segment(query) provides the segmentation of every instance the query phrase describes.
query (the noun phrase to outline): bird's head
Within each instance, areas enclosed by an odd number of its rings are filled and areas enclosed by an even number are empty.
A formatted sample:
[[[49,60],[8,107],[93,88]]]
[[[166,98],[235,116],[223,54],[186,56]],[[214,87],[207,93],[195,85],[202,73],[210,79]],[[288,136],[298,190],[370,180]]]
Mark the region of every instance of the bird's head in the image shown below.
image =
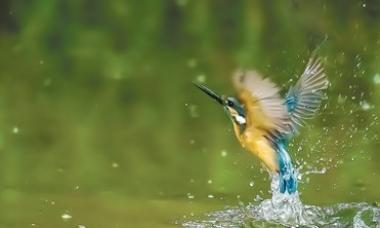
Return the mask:
[[[201,84],[194,83],[197,87],[205,93],[216,101],[221,105],[222,105],[224,109],[230,118],[234,125],[238,127],[241,133],[245,130],[247,122],[246,118],[246,114],[243,106],[236,98],[222,95],[222,96],[219,95],[207,87],[205,85]]]

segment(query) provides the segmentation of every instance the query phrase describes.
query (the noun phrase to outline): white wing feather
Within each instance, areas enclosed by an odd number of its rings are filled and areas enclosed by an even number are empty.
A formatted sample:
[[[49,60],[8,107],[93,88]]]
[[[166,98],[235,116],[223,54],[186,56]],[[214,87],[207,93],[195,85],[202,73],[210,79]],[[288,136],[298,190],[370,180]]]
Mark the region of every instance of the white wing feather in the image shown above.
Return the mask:
[[[284,132],[289,130],[289,117],[284,101],[279,94],[279,88],[272,82],[269,79],[261,77],[256,71],[249,71],[245,72],[239,71],[235,73],[233,78],[235,86],[240,94],[240,98],[245,105],[248,112],[248,116],[253,125],[261,125],[267,128],[271,132]],[[249,91],[251,97],[244,96],[244,91]]]

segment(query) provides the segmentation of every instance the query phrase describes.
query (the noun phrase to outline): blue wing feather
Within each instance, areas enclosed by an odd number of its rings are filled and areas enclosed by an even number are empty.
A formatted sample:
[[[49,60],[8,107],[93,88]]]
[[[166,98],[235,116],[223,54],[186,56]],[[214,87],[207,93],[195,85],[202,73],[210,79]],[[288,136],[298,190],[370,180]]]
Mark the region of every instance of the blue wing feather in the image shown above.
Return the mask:
[[[290,89],[285,98],[285,104],[288,110],[291,121],[291,128],[292,132],[297,132],[299,127],[303,125],[304,120],[310,118],[315,115],[319,108],[320,104],[323,99],[323,91],[328,87],[328,82],[320,59],[318,58],[311,57],[303,73],[297,83],[292,87]]]
[[[279,184],[281,193],[287,193],[291,194],[297,191],[297,175],[292,163],[290,156],[286,150],[288,141],[293,133],[297,132],[299,127],[303,125],[304,120],[313,117],[318,110],[323,97],[323,91],[328,87],[328,82],[321,63],[320,59],[318,58],[311,57],[303,73],[300,78],[294,86],[290,88],[285,98],[285,105],[288,111],[290,119],[290,133],[283,135],[284,134],[277,135],[273,141],[278,156],[279,168]]]

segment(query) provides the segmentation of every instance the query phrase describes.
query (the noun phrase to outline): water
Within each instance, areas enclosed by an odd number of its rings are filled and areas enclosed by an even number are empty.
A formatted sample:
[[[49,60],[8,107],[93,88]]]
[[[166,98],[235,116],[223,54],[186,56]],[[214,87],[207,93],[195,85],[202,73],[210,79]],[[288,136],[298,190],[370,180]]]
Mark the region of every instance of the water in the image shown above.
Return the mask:
[[[341,203],[329,206],[323,206],[307,205],[303,204],[299,196],[298,192],[292,195],[279,193],[278,184],[278,175],[272,176],[271,190],[273,198],[263,200],[258,203],[251,203],[247,205],[242,205],[225,209],[225,210],[208,213],[204,219],[191,221],[187,221],[182,224],[185,227],[193,228],[210,227],[265,227],[269,226],[308,227],[380,227],[380,207],[363,202],[361,203]]]
[[[113,0],[109,1],[45,0],[2,0],[0,7],[0,228],[48,227],[61,228],[85,227],[90,228],[150,227],[159,228],[176,227],[175,221],[188,224],[246,224],[263,225],[333,223],[350,224],[364,222],[370,226],[377,209],[371,203],[380,201],[380,133],[380,1],[263,1],[199,1],[195,0],[155,1]],[[295,213],[270,200],[282,200],[271,196],[267,174],[255,157],[243,150],[235,138],[231,124],[221,109],[193,87],[192,82],[206,83],[222,94],[234,95],[230,74],[238,68],[253,69],[261,72],[283,88],[282,95],[295,83],[311,53],[317,46],[324,61],[331,85],[327,93],[328,97],[319,115],[309,121],[289,148],[289,152],[303,175],[300,185],[300,199],[289,199]],[[283,209],[296,217],[279,218]],[[252,200],[258,194],[261,200]],[[355,204],[342,202],[369,202]]]

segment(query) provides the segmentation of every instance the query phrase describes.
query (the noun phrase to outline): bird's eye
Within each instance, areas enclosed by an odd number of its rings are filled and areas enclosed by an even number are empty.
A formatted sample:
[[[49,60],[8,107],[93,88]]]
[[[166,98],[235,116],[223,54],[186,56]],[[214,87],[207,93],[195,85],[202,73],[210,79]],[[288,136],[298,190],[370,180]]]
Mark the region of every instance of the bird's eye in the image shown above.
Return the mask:
[[[227,101],[227,105],[231,107],[235,104],[229,99]]]

